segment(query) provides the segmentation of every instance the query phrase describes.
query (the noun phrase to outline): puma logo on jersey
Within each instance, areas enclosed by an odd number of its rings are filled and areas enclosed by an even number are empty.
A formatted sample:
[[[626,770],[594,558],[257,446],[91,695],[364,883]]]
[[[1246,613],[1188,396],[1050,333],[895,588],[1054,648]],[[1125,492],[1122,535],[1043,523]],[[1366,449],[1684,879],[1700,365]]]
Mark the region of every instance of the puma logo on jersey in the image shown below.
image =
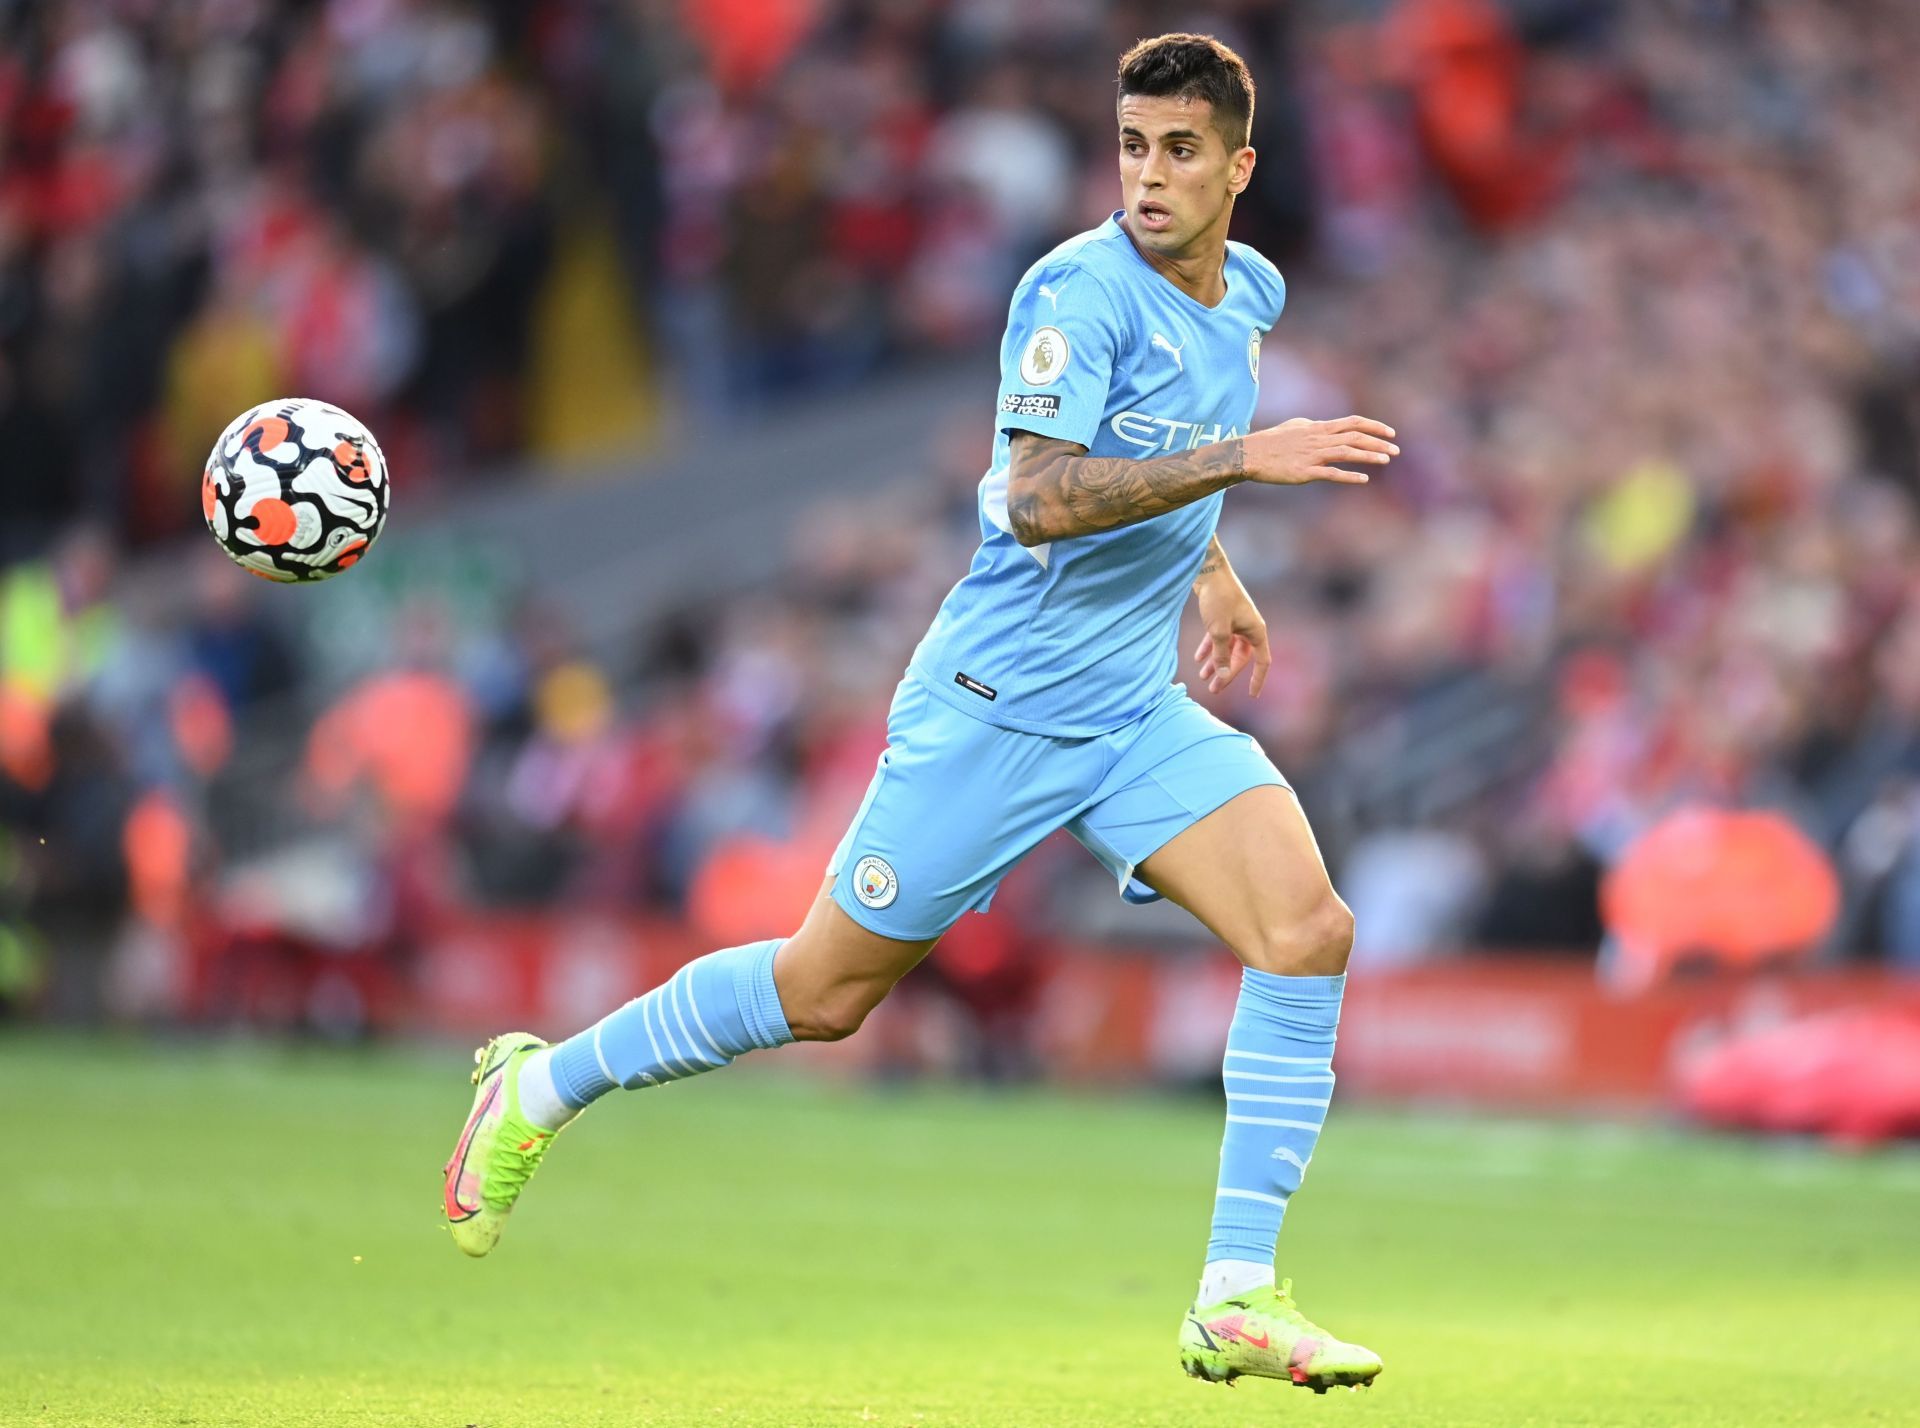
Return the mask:
[[[1161,333],[1154,331],[1151,338],[1151,346],[1165,350],[1172,357],[1176,364],[1177,369],[1184,373],[1183,353],[1184,343],[1177,347]]]
[[[1046,297],[1052,305],[1052,310],[1057,313],[1058,290],[1048,285],[1043,284],[1036,289],[1038,295]]]

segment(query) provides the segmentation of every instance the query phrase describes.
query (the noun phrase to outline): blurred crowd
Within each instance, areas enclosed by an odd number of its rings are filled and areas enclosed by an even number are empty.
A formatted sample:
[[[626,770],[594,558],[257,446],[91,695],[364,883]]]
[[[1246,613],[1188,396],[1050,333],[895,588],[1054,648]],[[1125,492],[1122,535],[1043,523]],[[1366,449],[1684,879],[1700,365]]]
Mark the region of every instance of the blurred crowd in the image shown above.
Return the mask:
[[[826,0],[536,0],[48,0],[0,7],[0,437],[10,454],[9,522],[0,558],[34,548],[64,521],[81,515],[135,545],[175,535],[191,521],[190,485],[214,433],[256,400],[297,393],[341,404],[379,431],[391,461],[420,482],[581,446],[543,413],[599,424],[566,395],[610,371],[674,389],[680,409],[727,412],[840,384],[990,338],[1010,284],[1029,258],[1104,200],[1111,57],[1165,6],[831,3]],[[1268,206],[1298,204],[1305,185],[1281,175],[1281,150],[1300,147],[1283,98],[1262,114],[1277,138]],[[1243,2],[1226,8],[1260,53],[1280,48],[1283,10]],[[595,392],[601,407],[639,403],[637,393]]]
[[[288,392],[327,397],[362,415],[421,468],[496,459],[518,449],[531,316],[547,264],[556,193],[551,177],[555,121],[505,52],[513,8],[371,3],[277,4],[256,0],[52,0],[0,8],[0,422],[11,457],[7,545],[16,550],[79,514],[133,543],[178,533],[193,514],[183,496],[219,428],[251,403]]]
[[[1436,788],[1464,782],[1451,808],[1417,795],[1412,825],[1375,832],[1352,851],[1383,931],[1420,910],[1395,887],[1432,888],[1429,913],[1482,936],[1534,938],[1570,907],[1573,870],[1611,865],[1660,817],[1688,803],[1777,807],[1835,859],[1852,892],[1837,938],[1920,962],[1915,643],[1920,634],[1914,514],[1920,470],[1920,286],[1904,256],[1920,239],[1920,159],[1900,137],[1920,113],[1903,73],[1920,52],[1920,12],[1895,2],[1830,9],[1718,2],[1562,7],[1570,27],[1523,51],[1491,7],[1437,0],[1395,7],[1382,34],[1401,74],[1314,90],[1331,214],[1319,249],[1329,281],[1302,275],[1287,326],[1293,362],[1262,368],[1269,413],[1352,407],[1389,414],[1410,453],[1364,500],[1248,511],[1239,547],[1285,552],[1270,570],[1291,646],[1282,698],[1252,717],[1285,759],[1377,709],[1398,720],[1403,742],[1371,751]],[[1541,703],[1466,774],[1452,765],[1475,718],[1494,726],[1528,698]],[[1331,76],[1355,37],[1321,36]],[[1409,951],[1432,942],[1432,922],[1406,928]]]
[[[901,490],[812,513],[778,584],[644,624],[624,651],[586,650],[532,593],[377,589],[374,562],[349,581],[378,640],[353,646],[207,559],[171,609],[130,607],[108,581],[137,512],[190,511],[199,447],[262,383],[344,400],[437,471],[512,453],[554,233],[590,198],[620,237],[628,292],[670,387],[695,407],[735,408],[846,384],[997,336],[1011,283],[1036,253],[1113,206],[1110,59],[1138,35],[1183,24],[1241,48],[1259,80],[1258,171],[1235,230],[1282,263],[1291,301],[1262,358],[1261,420],[1362,411],[1392,421],[1407,455],[1369,489],[1235,495],[1221,537],[1272,626],[1276,668],[1262,700],[1230,691],[1220,712],[1257,733],[1302,792],[1375,966],[1472,945],[1593,951],[1605,938],[1606,878],[1655,830],[1681,852],[1766,845],[1756,889],[1810,868],[1790,940],[1920,968],[1920,150],[1920,12],[1896,0],[1817,8],[1723,0],[1383,0],[1379,3],[631,3],[74,3],[10,10],[0,90],[0,419],[10,457],[0,660],[0,927],[40,927],[232,900],[250,849],[326,828],[357,857],[331,881],[289,852],[280,883],[381,890],[358,937],[395,939],[448,900],[660,908],[727,935],[730,917],[803,903],[873,766],[891,682],[977,536],[972,496],[991,434],[981,392],[965,393]],[[1032,919],[1074,925],[1085,860],[1059,857]],[[1714,821],[1713,809],[1769,809],[1787,838]],[[299,768],[262,796],[261,768]]]

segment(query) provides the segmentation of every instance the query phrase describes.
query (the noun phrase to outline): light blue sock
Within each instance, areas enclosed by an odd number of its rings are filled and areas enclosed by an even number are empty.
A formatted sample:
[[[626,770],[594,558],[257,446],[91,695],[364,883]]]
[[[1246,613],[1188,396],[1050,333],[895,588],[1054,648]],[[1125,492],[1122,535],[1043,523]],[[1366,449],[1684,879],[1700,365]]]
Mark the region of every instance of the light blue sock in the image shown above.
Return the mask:
[[[1228,1111],[1207,1262],[1230,1260],[1271,1265],[1287,1200],[1298,1188],[1317,1141],[1335,1081],[1331,1066],[1345,976],[1286,977],[1248,968],[1244,973],[1223,1064]]]
[[[722,1067],[748,1050],[777,1047],[793,1040],[774,985],[773,960],[783,940],[771,940],[713,952],[685,966],[669,980],[554,1048],[551,1069],[560,1100],[573,1109],[580,1109],[618,1086],[631,1089],[661,1084]]]

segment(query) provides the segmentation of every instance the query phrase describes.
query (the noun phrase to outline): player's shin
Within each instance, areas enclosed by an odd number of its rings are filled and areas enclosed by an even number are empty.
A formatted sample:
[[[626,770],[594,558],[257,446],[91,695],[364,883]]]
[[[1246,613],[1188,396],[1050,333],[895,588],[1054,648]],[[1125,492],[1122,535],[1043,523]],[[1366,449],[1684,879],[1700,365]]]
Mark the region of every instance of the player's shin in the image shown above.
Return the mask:
[[[1227,1111],[1211,1237],[1197,1304],[1204,1306],[1273,1282],[1273,1254],[1287,1201],[1298,1188],[1317,1141],[1335,1081],[1331,1066],[1345,976],[1280,976],[1247,967],[1244,973],[1223,1064]]]
[[[669,980],[571,1038],[531,1057],[521,1075],[521,1102],[529,1118],[537,1124],[557,1129],[585,1106],[615,1088],[636,1089],[681,1079],[724,1066],[746,1051],[776,1047],[793,1040],[773,980],[773,963],[780,939],[715,951],[685,966]]]

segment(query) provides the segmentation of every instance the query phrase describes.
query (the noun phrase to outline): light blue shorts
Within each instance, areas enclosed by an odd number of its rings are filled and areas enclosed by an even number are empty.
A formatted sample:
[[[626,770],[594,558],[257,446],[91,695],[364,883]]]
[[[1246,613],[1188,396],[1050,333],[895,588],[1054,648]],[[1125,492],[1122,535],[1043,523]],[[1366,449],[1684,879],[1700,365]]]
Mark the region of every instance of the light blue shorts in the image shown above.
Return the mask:
[[[1134,868],[1176,835],[1248,788],[1287,783],[1253,738],[1222,723],[1175,686],[1138,720],[1093,738],[1064,739],[1003,729],[954,710],[909,674],[897,689],[888,721],[888,744],[863,802],[829,865],[834,900],[858,923],[890,939],[921,940],[940,936],[967,910],[985,911],[1003,877],[1048,835],[1063,826],[1116,877],[1123,897],[1141,903],[1159,896],[1133,878]]]

